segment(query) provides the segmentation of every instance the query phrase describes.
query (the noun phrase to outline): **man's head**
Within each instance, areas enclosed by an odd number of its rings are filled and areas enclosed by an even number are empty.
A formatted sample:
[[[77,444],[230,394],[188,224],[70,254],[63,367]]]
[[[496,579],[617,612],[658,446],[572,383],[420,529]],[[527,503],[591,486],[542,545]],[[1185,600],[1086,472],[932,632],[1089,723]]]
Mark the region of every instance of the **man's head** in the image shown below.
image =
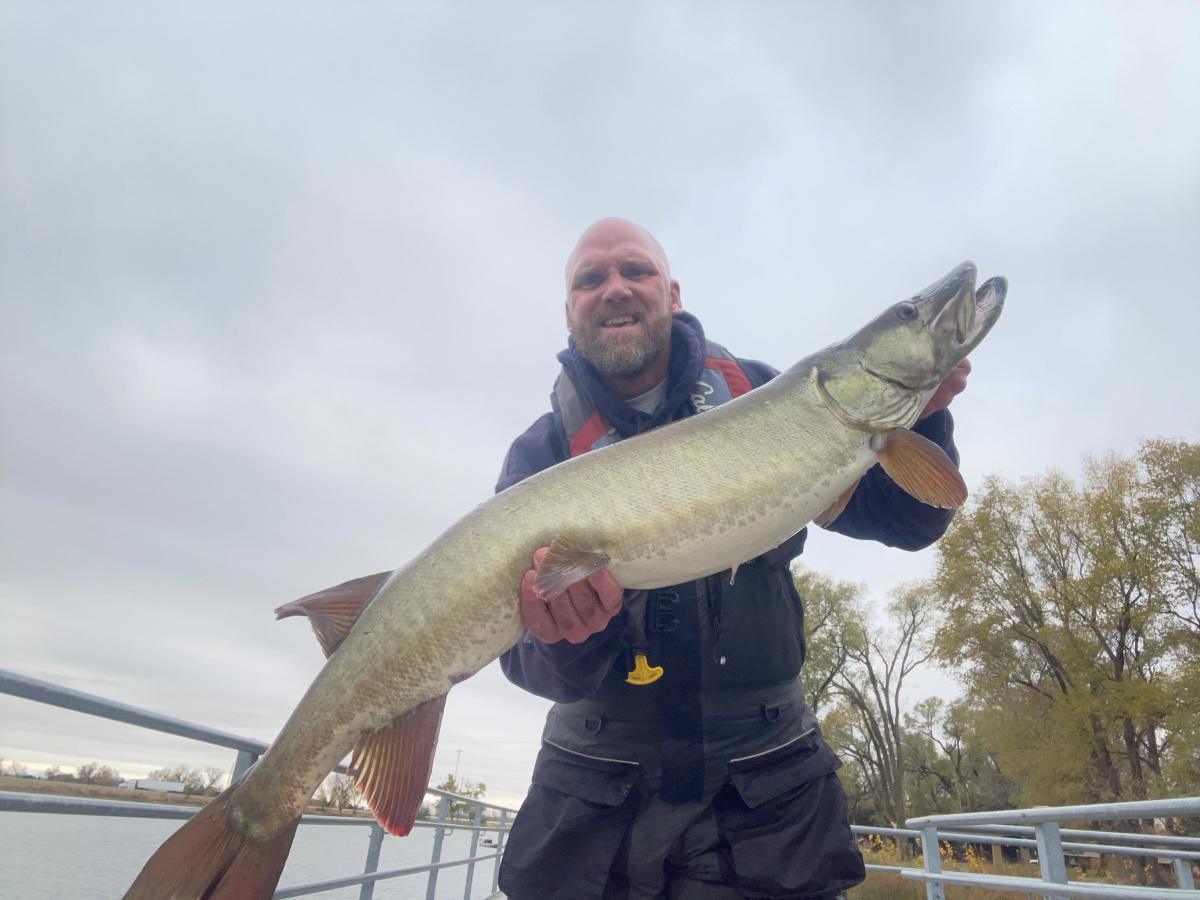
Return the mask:
[[[566,263],[566,322],[579,350],[624,396],[633,396],[653,387],[666,376],[670,351],[672,315],[682,310],[679,284],[671,278],[666,255],[656,239],[642,227],[623,219],[607,218],[594,223],[581,236]]]

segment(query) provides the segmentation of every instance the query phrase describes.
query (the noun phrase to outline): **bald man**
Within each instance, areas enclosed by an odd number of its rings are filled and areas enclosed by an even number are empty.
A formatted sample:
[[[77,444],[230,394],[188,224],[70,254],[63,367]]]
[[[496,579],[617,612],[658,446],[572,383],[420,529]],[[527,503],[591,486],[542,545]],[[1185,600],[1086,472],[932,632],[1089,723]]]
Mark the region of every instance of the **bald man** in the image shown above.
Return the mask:
[[[806,701],[800,671],[804,659],[803,606],[788,569],[806,541],[806,530],[740,568],[732,585],[728,573],[653,591],[624,592],[604,570],[557,596],[542,598],[532,589],[534,570],[527,571],[520,598],[526,637],[501,658],[505,673],[515,684],[556,702],[549,714],[530,789],[509,838],[500,873],[500,887],[511,898],[687,898],[719,900],[747,897],[835,897],[864,878],[863,863],[848,826],[845,796],[834,772],[840,763],[824,742]],[[565,313],[569,339],[551,396],[551,409],[514,442],[503,465],[498,492],[556,463],[675,420],[704,412],[770,380],[778,372],[763,363],[739,358],[706,337],[698,319],[683,310],[680,287],[657,240],[646,229],[623,219],[603,219],[585,230],[567,260]],[[944,533],[952,514],[914,501],[876,466],[864,479],[830,530],[911,550],[927,546]],[[957,458],[947,403],[966,386],[965,364],[937,391],[914,428]]]

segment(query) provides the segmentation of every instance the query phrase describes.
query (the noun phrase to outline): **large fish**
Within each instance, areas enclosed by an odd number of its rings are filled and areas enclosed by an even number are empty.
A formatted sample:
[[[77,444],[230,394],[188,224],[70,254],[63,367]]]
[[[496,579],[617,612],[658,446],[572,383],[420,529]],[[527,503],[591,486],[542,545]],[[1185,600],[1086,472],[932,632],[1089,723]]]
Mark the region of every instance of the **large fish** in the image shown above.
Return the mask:
[[[605,565],[624,588],[651,588],[680,583],[730,569],[778,545],[809,522],[828,523],[840,513],[861,476],[877,462],[910,494],[932,505],[953,509],[965,502],[966,488],[955,466],[938,446],[909,430],[939,383],[985,336],[1001,313],[1007,283],[996,277],[975,290],[976,267],[965,262],[924,292],[894,304],[846,340],[806,357],[770,383],[713,410],[559,464],[489,499],[471,511],[411,562],[392,573],[358,579],[279,608],[278,615],[307,614],[329,659],[268,751],[241,781],[220,795],[162,845],[127,892],[126,898],[265,898],[272,895],[305,804],[325,777],[352,749],[355,778],[378,821],[395,835],[409,832],[426,789],[445,697],[451,687],[492,661],[522,636],[517,590],[536,548],[551,546],[536,581],[542,593],[552,595]]]

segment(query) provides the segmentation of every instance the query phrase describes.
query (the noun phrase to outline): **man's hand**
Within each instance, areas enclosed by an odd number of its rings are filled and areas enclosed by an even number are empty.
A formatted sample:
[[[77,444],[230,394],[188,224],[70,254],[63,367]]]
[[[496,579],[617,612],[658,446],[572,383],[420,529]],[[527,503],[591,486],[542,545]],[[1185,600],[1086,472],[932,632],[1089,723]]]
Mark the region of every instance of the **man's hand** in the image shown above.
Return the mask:
[[[583,581],[571,586],[567,591],[544,600],[534,590],[535,569],[530,569],[524,575],[520,590],[520,612],[525,627],[533,635],[548,644],[564,639],[573,644],[578,644],[604,629],[622,607],[623,591],[606,569],[600,569]],[[543,547],[536,551],[533,558],[535,568],[549,550]]]
[[[919,419],[923,419],[936,412],[947,407],[953,398],[965,390],[967,379],[972,367],[968,359],[964,358],[951,372],[939,386],[920,414]]]

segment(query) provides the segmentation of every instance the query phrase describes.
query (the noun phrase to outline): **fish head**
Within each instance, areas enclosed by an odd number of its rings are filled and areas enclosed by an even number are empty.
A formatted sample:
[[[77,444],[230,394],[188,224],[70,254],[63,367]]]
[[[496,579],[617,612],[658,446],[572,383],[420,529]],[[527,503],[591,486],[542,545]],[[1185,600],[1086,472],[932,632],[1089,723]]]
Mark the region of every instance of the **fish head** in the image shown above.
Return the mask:
[[[991,278],[976,290],[976,266],[968,260],[916,295],[894,304],[844,342],[843,347],[852,350],[866,373],[899,388],[915,392],[932,392],[981,341],[998,319],[1003,307],[1007,286],[1006,279],[999,277]]]

